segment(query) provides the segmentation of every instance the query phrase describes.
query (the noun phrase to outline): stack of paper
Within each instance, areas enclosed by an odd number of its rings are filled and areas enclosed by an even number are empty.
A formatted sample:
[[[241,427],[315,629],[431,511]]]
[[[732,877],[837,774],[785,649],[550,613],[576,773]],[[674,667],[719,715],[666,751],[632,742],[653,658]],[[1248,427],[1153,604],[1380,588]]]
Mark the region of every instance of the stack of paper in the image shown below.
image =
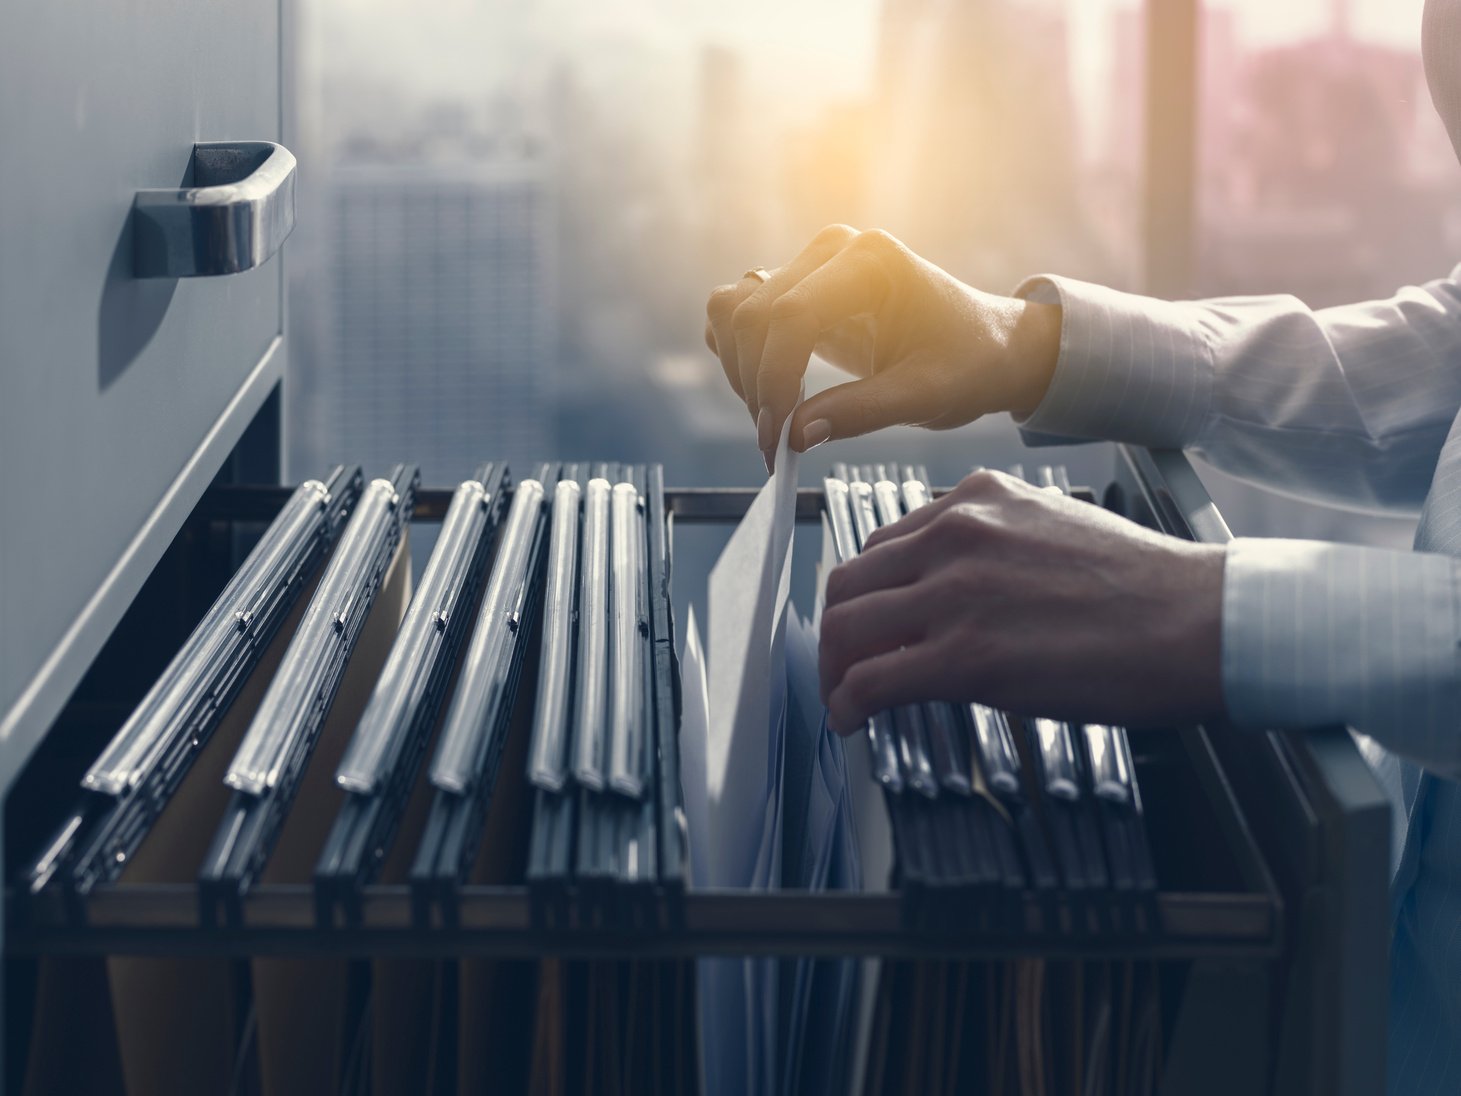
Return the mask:
[[[798,463],[783,431],[772,476],[731,538],[709,578],[709,651],[702,650],[693,613],[687,624],[683,659],[682,773],[691,850],[691,879],[696,888],[770,889],[858,889],[861,877],[843,742],[828,730],[818,692],[816,634],[788,602]],[[699,963],[703,1087],[708,1096],[844,1090],[859,965],[839,960],[709,959]]]

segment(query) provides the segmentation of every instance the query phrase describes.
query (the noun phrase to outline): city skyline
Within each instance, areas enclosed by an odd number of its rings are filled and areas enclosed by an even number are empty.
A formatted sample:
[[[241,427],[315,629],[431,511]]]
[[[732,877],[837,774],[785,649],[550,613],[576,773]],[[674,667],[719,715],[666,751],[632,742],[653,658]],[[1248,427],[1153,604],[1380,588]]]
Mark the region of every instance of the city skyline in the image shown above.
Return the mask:
[[[761,2],[711,15],[649,0],[608,11],[573,2],[472,7],[455,0],[429,6],[376,65],[379,44],[353,46],[394,25],[376,0],[316,0],[302,56],[304,162],[324,165],[312,180],[304,171],[293,280],[302,299],[330,278],[328,251],[312,228],[328,205],[317,184],[361,156],[427,157],[445,141],[459,158],[491,157],[496,134],[521,133],[539,146],[555,212],[551,317],[556,377],[542,414],[541,456],[665,460],[675,482],[752,483],[759,475],[748,420],[701,341],[705,292],[751,264],[784,262],[824,222],[887,227],[963,279],[1006,292],[1024,275],[1050,270],[1139,290],[1144,50],[1140,8],[1116,2],[865,0],[838,7],[854,44],[841,52],[805,6],[765,42],[757,36]],[[1430,111],[1414,45],[1422,0],[1389,5],[1323,0],[1268,7],[1247,1],[1207,6],[1204,23],[1197,287],[1203,291],[1288,290],[1324,303],[1386,291],[1402,281],[1440,274],[1437,256],[1461,245],[1461,173]],[[1027,458],[1008,419],[998,416],[956,435],[897,433],[840,445],[838,458],[891,460],[915,451],[947,482],[977,463],[1005,465]],[[1318,105],[1300,112],[1284,100],[1319,78],[1374,109],[1357,115]],[[1315,192],[1318,213],[1300,216],[1282,194],[1307,185],[1302,150],[1340,158]],[[319,376],[325,347],[311,343],[306,304],[293,310],[295,376]],[[1095,482],[1103,457],[1091,447],[1060,454]],[[1224,505],[1236,524],[1274,520],[1271,506]],[[429,72],[410,59],[430,32],[445,38]],[[355,26],[320,57],[321,31],[342,17]],[[495,457],[506,438],[468,439],[475,459]],[[1364,195],[1342,177],[1346,155],[1365,168]],[[1264,118],[1303,128],[1313,141],[1289,141]],[[836,379],[814,362],[808,384],[822,386]],[[460,67],[464,49],[490,39],[471,66]],[[779,50],[799,59],[767,77]],[[1381,241],[1375,209],[1391,211]],[[454,324],[476,323],[464,304]]]
[[[488,456],[483,440],[490,437],[491,458],[522,466],[553,450],[557,352],[554,339],[556,236],[551,184],[540,152],[521,146],[478,148],[464,155],[444,136],[429,153],[414,148],[409,159],[393,158],[385,148],[337,166],[323,186],[331,216],[320,264],[325,273],[298,320],[311,326],[312,352],[294,370],[292,465],[322,466],[338,462],[363,463],[374,473],[397,462],[416,462],[429,482],[452,483],[465,479]]]

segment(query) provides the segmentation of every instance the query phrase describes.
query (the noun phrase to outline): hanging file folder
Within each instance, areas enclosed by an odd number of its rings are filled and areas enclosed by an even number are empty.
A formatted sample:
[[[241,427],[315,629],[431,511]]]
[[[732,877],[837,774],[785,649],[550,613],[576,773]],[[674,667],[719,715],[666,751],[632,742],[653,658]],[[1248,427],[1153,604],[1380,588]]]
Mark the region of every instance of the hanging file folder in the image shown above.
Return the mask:
[[[662,909],[672,921],[678,917],[678,896],[683,892],[684,824],[679,792],[672,621],[669,603],[669,558],[662,469],[605,464],[565,467],[554,508],[538,699],[528,775],[536,789],[527,874],[537,921],[562,924],[571,887],[581,916],[596,924],[632,927],[656,923]],[[568,477],[587,476],[580,492],[566,485]],[[582,497],[582,522],[575,521],[577,498]],[[576,637],[569,615],[576,603]]]
[[[455,889],[466,876],[476,855],[517,698],[524,657],[537,617],[541,590],[539,579],[545,544],[545,481],[551,482],[551,467],[541,466],[534,477],[515,484],[493,566],[464,659],[460,684],[451,703],[428,774],[435,793],[427,825],[410,872],[413,902],[417,922],[428,922],[434,908],[449,922],[455,917]]]
[[[238,923],[242,898],[262,870],[272,849],[368,613],[395,555],[412,508],[420,476],[414,466],[397,466],[390,479],[376,479],[367,485],[276,676],[224,779],[235,790],[198,877],[203,919]]]
[[[331,549],[362,487],[359,468],[336,468],[325,481],[308,480],[297,488],[154,686],[83,777],[83,797],[28,872],[29,887],[38,892],[62,874],[69,890],[82,898],[98,885],[118,877],[178,788],[319,565]]]
[[[346,795],[314,872],[319,918],[328,925],[336,908],[349,920],[358,919],[360,888],[372,880],[392,842],[440,712],[463,639],[468,633],[492,538],[505,507],[504,469],[488,464],[455,490],[435,547],[367,707],[336,772],[335,782]]]

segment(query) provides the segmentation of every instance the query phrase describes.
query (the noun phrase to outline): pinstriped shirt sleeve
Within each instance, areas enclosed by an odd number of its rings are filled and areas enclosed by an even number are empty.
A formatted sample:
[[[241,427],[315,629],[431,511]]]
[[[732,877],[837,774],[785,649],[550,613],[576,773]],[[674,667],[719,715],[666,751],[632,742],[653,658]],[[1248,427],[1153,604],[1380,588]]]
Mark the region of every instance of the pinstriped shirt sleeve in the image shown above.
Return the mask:
[[[1295,540],[1238,538],[1228,548],[1224,584],[1222,663],[1224,696],[1234,724],[1255,728],[1319,726],[1343,723],[1361,730],[1394,751],[1446,775],[1461,775],[1461,735],[1455,716],[1461,709],[1461,561],[1443,555]]]
[[[1061,350],[1051,387],[1040,405],[1021,425],[1031,444],[1078,439],[1106,439],[1193,450],[1231,474],[1283,491],[1354,507],[1416,509],[1424,498],[1442,444],[1461,404],[1461,269],[1450,277],[1402,290],[1390,299],[1313,311],[1291,296],[1231,298],[1192,302],[1166,302],[1053,276],[1032,277],[1016,294],[1063,305]]]
[[[1461,399],[1461,292],[1453,278],[1401,291],[1389,300],[1315,311],[1289,296],[1165,303],[1057,277],[1026,281],[1018,293],[1063,305],[1061,353],[1050,391],[1022,427],[1031,442],[1097,437],[1197,451],[1226,471],[1278,489],[1352,505],[1411,508],[1423,501]],[[1257,728],[1344,723],[1363,731],[1394,751],[1443,773],[1461,775],[1461,738],[1454,716],[1461,708],[1461,562],[1449,556],[1302,541],[1239,539],[1230,546],[1225,571],[1222,642],[1224,699],[1236,724]]]

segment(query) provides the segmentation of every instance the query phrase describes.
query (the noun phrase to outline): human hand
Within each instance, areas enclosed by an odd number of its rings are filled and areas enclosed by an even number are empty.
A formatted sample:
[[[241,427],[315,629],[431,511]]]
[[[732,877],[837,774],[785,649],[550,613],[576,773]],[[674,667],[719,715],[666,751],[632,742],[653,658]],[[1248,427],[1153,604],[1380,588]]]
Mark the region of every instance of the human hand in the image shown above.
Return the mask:
[[[833,728],[848,735],[878,712],[916,701],[980,702],[1019,714],[1133,726],[1196,722],[1221,713],[1221,616],[1224,550],[1157,534],[1109,512],[996,472],[978,472],[966,478],[952,493],[875,532],[861,554],[830,572],[819,645],[821,691]]]
[[[886,233],[837,225],[824,229],[794,260],[772,272],[764,283],[751,275],[712,291],[707,306],[706,342],[719,357],[729,383],[748,405],[768,467],[786,417],[793,412],[808,361],[813,352],[861,379],[818,393],[797,407],[789,441],[799,453],[830,439],[851,437],[899,423],[948,430],[994,411],[1033,412],[1048,387],[1059,354],[1060,306],[990,295],[963,284]]]

